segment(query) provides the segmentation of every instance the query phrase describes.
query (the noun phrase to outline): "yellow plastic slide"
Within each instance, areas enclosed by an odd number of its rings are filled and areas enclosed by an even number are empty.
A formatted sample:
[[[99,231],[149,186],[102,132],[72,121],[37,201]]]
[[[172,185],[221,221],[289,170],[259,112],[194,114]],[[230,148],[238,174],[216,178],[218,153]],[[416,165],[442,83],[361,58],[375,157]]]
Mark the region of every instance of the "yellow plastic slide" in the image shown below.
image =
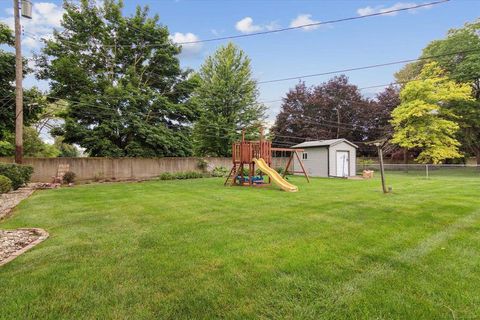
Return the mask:
[[[298,187],[292,184],[291,184],[284,179],[282,177],[278,172],[268,166],[266,162],[265,162],[263,158],[258,159],[254,158],[253,160],[257,166],[261,171],[269,176],[272,181],[285,191],[290,192],[296,192],[298,191]]]

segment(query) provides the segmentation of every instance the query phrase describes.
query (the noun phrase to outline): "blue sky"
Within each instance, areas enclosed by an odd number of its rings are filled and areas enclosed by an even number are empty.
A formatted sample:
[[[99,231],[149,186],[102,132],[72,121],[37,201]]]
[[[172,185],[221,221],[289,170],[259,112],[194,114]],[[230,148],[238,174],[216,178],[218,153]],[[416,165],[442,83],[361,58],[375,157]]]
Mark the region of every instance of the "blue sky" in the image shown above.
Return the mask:
[[[307,30],[301,29],[234,40],[251,58],[254,77],[260,81],[393,61],[418,57],[422,49],[432,40],[443,38],[450,28],[456,28],[479,17],[480,1],[454,0],[446,3],[418,10],[402,12],[394,15],[371,17],[354,21],[338,23]],[[294,1],[252,0],[248,1],[156,0],[125,1],[125,14],[131,14],[137,4],[149,6],[152,14],[158,13],[162,24],[167,25],[173,37],[179,41],[201,39],[240,34],[289,26],[297,24],[356,16],[363,14],[429,2],[399,1]],[[34,1],[34,21],[23,21],[26,34],[23,43],[24,54],[31,57],[32,51],[39,51],[39,41],[32,38],[47,37],[53,27],[58,27],[61,16],[61,1]],[[347,73],[352,83],[362,87],[386,83],[393,81],[393,74],[401,65]],[[198,69],[205,58],[226,41],[221,41],[188,46],[180,58],[183,66]],[[259,85],[262,101],[280,99],[298,80]],[[0,0],[0,20],[11,24],[11,0]],[[268,104],[270,121],[278,113],[280,102]],[[328,80],[330,75],[306,79],[307,84],[312,85]],[[30,77],[25,82],[26,86],[38,85],[37,81]],[[364,95],[371,96],[381,89],[363,90]],[[41,88],[46,88],[46,84],[40,84]]]

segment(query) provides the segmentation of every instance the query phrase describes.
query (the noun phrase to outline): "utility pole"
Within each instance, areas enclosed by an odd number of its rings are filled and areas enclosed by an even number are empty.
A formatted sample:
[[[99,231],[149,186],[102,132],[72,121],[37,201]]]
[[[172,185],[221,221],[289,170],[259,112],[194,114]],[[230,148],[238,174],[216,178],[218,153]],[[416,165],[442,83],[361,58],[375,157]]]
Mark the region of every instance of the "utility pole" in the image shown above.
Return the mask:
[[[15,163],[21,164],[23,161],[23,89],[22,85],[23,79],[23,64],[21,50],[21,27],[20,23],[19,0],[13,0],[14,13],[15,31],[15,42],[16,62],[15,66],[16,76],[16,82],[15,93],[16,97],[15,120]]]

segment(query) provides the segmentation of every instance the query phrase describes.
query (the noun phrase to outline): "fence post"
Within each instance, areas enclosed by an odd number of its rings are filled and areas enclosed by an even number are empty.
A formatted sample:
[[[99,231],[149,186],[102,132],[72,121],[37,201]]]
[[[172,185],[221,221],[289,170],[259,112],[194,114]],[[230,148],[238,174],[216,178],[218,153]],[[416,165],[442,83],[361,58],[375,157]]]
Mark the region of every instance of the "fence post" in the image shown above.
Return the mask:
[[[429,179],[429,167],[427,163],[426,166],[426,179]]]

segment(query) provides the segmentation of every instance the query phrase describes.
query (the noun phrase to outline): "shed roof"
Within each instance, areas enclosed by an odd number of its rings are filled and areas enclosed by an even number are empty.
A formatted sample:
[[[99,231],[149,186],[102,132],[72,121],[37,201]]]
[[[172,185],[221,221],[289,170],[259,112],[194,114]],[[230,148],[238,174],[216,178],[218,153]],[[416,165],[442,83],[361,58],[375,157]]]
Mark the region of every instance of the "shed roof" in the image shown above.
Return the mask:
[[[328,147],[344,142],[356,148],[358,148],[358,146],[349,141],[345,139],[342,138],[340,139],[319,140],[315,141],[308,141],[292,146],[292,148],[301,148],[320,147]]]

